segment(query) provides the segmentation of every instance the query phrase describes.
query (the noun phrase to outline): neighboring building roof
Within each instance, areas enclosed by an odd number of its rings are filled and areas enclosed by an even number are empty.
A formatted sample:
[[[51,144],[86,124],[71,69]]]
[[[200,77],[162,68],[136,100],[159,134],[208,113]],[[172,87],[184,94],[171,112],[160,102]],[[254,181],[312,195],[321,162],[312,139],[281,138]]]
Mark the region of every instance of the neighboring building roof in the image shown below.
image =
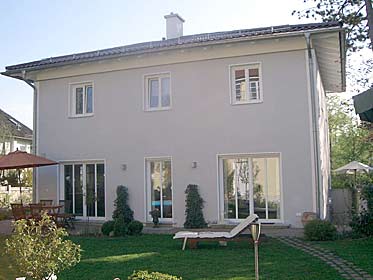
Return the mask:
[[[2,110],[0,108],[0,125],[6,125],[10,130],[10,134],[14,137],[23,138],[32,140],[33,131],[25,125],[20,122],[13,117]]]
[[[359,114],[360,119],[363,121],[372,122],[373,124],[373,88],[370,88],[370,89],[355,96],[353,96],[354,105],[356,113]]]
[[[9,66],[6,67],[6,71],[9,72],[24,70],[34,70],[74,63],[78,63],[120,56],[142,53],[186,45],[191,45],[209,42],[214,42],[218,43],[220,41],[253,37],[258,37],[268,35],[286,34],[290,33],[332,28],[333,27],[341,27],[340,23],[336,22],[326,22],[324,23],[315,23],[291,25],[284,25],[260,28],[248,29],[200,34],[183,36],[179,38],[164,40],[147,42],[112,48],[61,56],[53,57],[26,63]]]

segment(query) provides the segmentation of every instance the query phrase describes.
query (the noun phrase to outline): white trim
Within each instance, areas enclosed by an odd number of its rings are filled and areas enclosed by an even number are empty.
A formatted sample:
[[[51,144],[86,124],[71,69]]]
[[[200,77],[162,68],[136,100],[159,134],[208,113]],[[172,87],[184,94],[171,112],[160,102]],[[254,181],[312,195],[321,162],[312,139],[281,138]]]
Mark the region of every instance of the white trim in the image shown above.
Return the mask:
[[[150,73],[144,74],[142,77],[143,99],[143,111],[147,112],[162,111],[167,111],[172,109],[172,81],[171,72],[169,71],[164,71],[166,72]],[[149,97],[149,88],[148,81],[151,79],[156,79],[156,77],[159,81],[159,100],[158,107],[156,108],[152,108],[149,106],[150,102]],[[162,98],[161,78],[165,78],[166,77],[170,78],[169,79],[169,92],[170,102],[169,106],[164,107],[161,102]]]
[[[82,118],[94,116],[95,108],[94,103],[95,105],[95,89],[94,82],[95,81],[91,80],[90,81],[86,81],[69,83],[68,86],[68,118]],[[75,99],[76,101],[75,94],[75,89],[80,86],[82,86],[84,90],[83,91],[83,113],[81,114],[76,114],[76,112],[74,112],[76,108]],[[85,98],[85,90],[86,86],[91,86],[92,88],[92,113],[86,113]],[[73,97],[74,94],[74,99]]]
[[[234,106],[235,105],[240,105],[255,104],[262,103],[264,99],[263,96],[263,80],[262,67],[262,63],[263,62],[260,61],[256,62],[251,62],[235,64],[229,64],[228,66],[229,82],[229,89],[230,105]],[[232,72],[233,68],[241,67],[244,68],[245,72],[245,80],[246,78],[246,70],[249,69],[254,69],[258,68],[254,66],[258,66],[259,71],[259,99],[250,100],[244,101],[235,101],[234,93],[235,87],[234,89],[235,84],[233,82]],[[248,82],[247,84],[247,92],[249,87]]]
[[[151,161],[162,161],[169,160],[171,163],[171,178],[172,190],[171,194],[172,204],[172,218],[160,218],[160,222],[163,223],[173,223],[175,219],[174,206],[174,193],[175,189],[174,182],[174,175],[173,177],[174,172],[173,161],[172,156],[152,156],[150,157],[144,157],[144,175],[145,197],[145,202],[144,206],[145,210],[145,222],[147,222],[151,221],[151,217],[150,217],[149,213],[151,209],[151,205],[149,205],[150,201],[151,203],[150,181],[149,183],[148,171],[150,166],[148,166]]]
[[[255,152],[253,153],[220,153],[216,154],[217,164],[218,192],[219,197],[218,200],[219,218],[218,222],[221,224],[225,224],[238,223],[242,221],[241,219],[225,219],[224,216],[224,199],[224,192],[222,184],[223,181],[222,178],[223,175],[221,171],[222,167],[221,160],[224,159],[241,158],[239,157],[245,156],[249,158],[266,158],[277,157],[279,161],[279,167],[280,201],[280,219],[259,219],[263,223],[277,223],[284,224],[284,202],[282,168],[282,152]],[[253,199],[252,192],[250,190],[250,199]],[[250,203],[250,208],[255,206],[251,203]]]

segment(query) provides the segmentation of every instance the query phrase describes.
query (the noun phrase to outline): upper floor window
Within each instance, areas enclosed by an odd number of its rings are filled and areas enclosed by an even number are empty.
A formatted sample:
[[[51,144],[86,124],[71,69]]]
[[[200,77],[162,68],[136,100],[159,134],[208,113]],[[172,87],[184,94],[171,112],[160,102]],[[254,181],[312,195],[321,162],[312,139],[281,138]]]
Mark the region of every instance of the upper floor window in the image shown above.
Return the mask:
[[[151,75],[145,76],[145,99],[144,97],[145,105],[145,110],[150,111],[171,109],[171,100],[170,77],[170,73],[163,73],[161,74]]]
[[[71,116],[88,116],[93,115],[93,84],[91,83],[83,83],[79,84],[75,84],[71,86],[71,97],[70,112]]]
[[[248,64],[244,65],[231,66],[231,95],[231,99],[232,104],[238,104],[257,103],[262,101],[261,71],[260,64]]]

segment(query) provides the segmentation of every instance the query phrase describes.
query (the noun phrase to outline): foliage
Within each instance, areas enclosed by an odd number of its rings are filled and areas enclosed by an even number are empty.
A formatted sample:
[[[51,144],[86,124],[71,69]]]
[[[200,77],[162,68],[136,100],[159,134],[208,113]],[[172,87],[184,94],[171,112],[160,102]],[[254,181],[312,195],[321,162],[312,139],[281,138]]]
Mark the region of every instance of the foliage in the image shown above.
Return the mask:
[[[363,188],[361,193],[362,199],[366,201],[366,208],[361,211],[361,213],[354,215],[350,224],[351,227],[353,231],[357,234],[368,236],[373,236],[373,185],[369,186],[366,186]]]
[[[114,236],[120,237],[118,236],[125,236],[127,233],[128,228],[127,227],[127,223],[126,225],[125,220],[123,216],[124,215],[119,215],[114,221],[114,230],[113,228]]]
[[[128,277],[129,280],[180,280],[183,278],[165,274],[164,274],[157,272],[153,272],[149,273],[148,271],[136,271],[138,272],[134,272],[131,276]]]
[[[312,241],[323,241],[332,240],[336,239],[337,235],[337,231],[335,226],[329,222],[328,221],[316,220],[312,220],[307,223],[304,228],[304,234],[306,239]]]
[[[368,236],[373,236],[373,213],[370,213],[366,211],[364,211],[359,214],[353,216],[350,225],[352,229],[352,231],[356,233],[357,234]]]
[[[27,276],[27,278],[38,280],[43,279],[48,279],[52,274],[56,274],[65,269],[76,265],[80,260],[80,246],[73,243],[72,241],[63,239],[68,235],[65,229],[57,227],[53,221],[48,215],[44,213],[40,221],[30,220],[20,220],[15,222],[14,234],[6,241],[6,247],[7,253],[11,255],[20,272]]]
[[[184,225],[185,228],[202,228],[207,226],[207,224],[204,218],[203,213],[203,207],[204,201],[201,197],[198,190],[198,185],[196,185],[190,184],[189,186],[188,184],[186,191],[185,190],[186,196],[186,208],[185,212],[186,218]]]
[[[11,140],[13,136],[11,127],[5,123],[1,122],[0,125],[0,155],[6,155],[5,144]]]
[[[306,9],[298,11],[293,11],[291,15],[297,15],[299,19],[302,18],[312,18],[316,20],[320,19],[324,22],[337,21],[343,23],[346,28],[347,34],[347,47],[354,51],[357,49],[368,45],[369,37],[367,23],[366,1],[362,0],[303,0],[307,5]]]
[[[337,96],[333,95],[329,95],[327,100],[328,110],[329,131],[331,147],[331,169],[334,170],[354,160],[362,162],[372,166],[373,143],[370,139],[373,132],[366,128],[359,125],[356,119],[352,117],[353,106]],[[352,188],[354,184],[353,177],[345,174],[336,174],[332,173],[332,188]],[[363,185],[373,183],[373,173],[369,174],[358,174],[358,182]]]
[[[113,221],[108,221],[104,223],[103,222],[101,229],[101,233],[102,231],[103,235],[107,236],[111,235],[109,234],[114,231],[114,226],[115,222]]]
[[[153,210],[148,213],[152,216],[152,220],[155,228],[156,227],[157,227],[159,223],[159,218],[161,217],[160,212],[158,208],[154,208]]]
[[[137,235],[141,234],[141,233],[143,229],[143,225],[140,221],[134,220],[135,221],[131,221],[128,225],[128,234],[131,235]]]
[[[115,209],[113,213],[113,220],[123,219],[124,224],[127,224],[133,221],[133,212],[129,206],[128,201],[129,199],[128,188],[124,186],[121,185],[117,187],[117,197],[114,202]]]

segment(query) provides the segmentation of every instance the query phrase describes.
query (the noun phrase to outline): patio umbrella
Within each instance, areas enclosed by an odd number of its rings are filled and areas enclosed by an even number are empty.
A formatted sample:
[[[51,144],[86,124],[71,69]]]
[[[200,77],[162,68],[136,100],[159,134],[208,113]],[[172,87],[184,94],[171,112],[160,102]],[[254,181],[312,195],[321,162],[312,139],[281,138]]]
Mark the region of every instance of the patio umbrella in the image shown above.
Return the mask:
[[[357,173],[368,173],[371,171],[373,171],[373,168],[367,165],[357,161],[353,161],[333,171],[337,172],[335,173],[344,174],[354,174],[354,186],[356,190],[357,184]],[[354,198],[356,204],[357,206],[357,197]]]
[[[57,162],[50,160],[46,158],[24,152],[17,149],[15,152],[11,152],[4,156],[0,157],[0,170],[17,169],[18,173],[18,178],[19,184],[21,181],[21,169],[27,168],[31,168],[45,166],[54,165],[58,164]],[[20,184],[20,189],[21,203],[22,201],[22,187]]]

